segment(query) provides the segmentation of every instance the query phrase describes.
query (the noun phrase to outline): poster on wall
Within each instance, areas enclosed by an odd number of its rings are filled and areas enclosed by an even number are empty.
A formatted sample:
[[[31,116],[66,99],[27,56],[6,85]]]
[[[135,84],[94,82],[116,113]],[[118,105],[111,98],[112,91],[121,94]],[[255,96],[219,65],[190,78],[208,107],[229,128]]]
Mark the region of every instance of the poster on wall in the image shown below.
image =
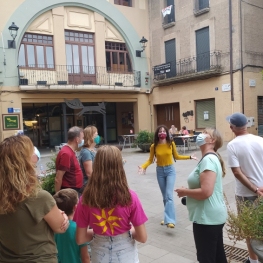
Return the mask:
[[[20,130],[20,115],[18,114],[2,114],[3,126],[3,130]]]

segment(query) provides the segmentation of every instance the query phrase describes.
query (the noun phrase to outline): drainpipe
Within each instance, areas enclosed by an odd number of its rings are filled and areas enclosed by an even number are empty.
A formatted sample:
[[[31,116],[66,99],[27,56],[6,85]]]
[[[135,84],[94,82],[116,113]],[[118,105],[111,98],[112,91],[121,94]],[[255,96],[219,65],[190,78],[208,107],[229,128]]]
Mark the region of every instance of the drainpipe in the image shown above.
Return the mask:
[[[243,33],[242,16],[242,0],[239,1],[239,5],[240,27],[240,55],[241,73],[241,89],[242,95],[241,99],[242,103],[242,112],[244,115],[244,78],[243,61]]]
[[[229,28],[230,46],[230,76],[231,94],[231,100],[233,103],[234,99],[234,95],[233,78],[233,44],[232,23],[232,0],[229,0]]]

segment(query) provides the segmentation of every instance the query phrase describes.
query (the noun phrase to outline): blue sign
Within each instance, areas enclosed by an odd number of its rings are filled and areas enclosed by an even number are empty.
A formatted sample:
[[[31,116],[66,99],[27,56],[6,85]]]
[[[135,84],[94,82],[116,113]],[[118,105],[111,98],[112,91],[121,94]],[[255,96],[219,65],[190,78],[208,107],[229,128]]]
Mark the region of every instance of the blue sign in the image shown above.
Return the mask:
[[[8,113],[13,113],[14,111],[14,109],[12,108],[8,108]]]

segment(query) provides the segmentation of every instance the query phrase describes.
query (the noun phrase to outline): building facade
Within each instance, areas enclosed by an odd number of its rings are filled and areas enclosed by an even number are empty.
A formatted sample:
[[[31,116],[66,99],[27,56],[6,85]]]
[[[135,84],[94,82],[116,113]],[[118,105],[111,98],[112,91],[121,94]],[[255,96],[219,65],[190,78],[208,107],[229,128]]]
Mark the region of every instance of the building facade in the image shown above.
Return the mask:
[[[210,0],[193,0],[189,1],[173,0],[151,0],[149,4],[151,56],[151,65],[153,69],[153,84],[150,92],[150,99],[153,110],[154,122],[158,124],[163,123],[169,126],[173,124],[179,129],[184,125],[190,130],[201,130],[206,127],[212,126],[220,130],[226,142],[231,140],[233,136],[225,119],[229,115],[234,112],[243,112],[249,117],[249,132],[256,134],[263,135],[262,101],[263,91],[262,73],[263,59],[263,48],[261,41],[263,34],[261,23],[263,19],[263,5],[261,0],[222,0],[216,1]],[[228,5],[232,1],[232,8]],[[232,38],[232,49],[230,42]]]
[[[52,147],[66,141],[66,131],[72,126],[76,125],[82,127],[89,125],[96,125],[105,142],[116,142],[119,135],[135,133],[142,129],[151,129],[150,118],[146,118],[150,113],[147,91],[150,87],[149,74],[149,48],[142,51],[140,41],[143,36],[149,40],[149,31],[148,4],[147,0],[99,0],[93,1],[43,0],[16,0],[11,3],[2,2],[0,12],[0,104],[1,125],[0,134],[1,140],[22,130],[31,138],[34,144],[39,147]],[[13,22],[19,29],[15,32],[8,32]],[[18,34],[13,42],[14,34]]]

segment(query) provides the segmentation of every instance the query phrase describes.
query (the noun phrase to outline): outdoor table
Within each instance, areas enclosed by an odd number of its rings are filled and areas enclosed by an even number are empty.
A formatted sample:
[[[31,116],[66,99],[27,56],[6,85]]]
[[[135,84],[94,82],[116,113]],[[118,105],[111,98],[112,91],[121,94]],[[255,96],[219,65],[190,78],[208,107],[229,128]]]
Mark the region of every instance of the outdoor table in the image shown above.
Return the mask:
[[[134,138],[138,135],[136,134],[129,134],[127,135],[121,135],[124,139],[125,142],[126,138],[128,138],[129,145],[131,149],[131,143],[134,142]]]

